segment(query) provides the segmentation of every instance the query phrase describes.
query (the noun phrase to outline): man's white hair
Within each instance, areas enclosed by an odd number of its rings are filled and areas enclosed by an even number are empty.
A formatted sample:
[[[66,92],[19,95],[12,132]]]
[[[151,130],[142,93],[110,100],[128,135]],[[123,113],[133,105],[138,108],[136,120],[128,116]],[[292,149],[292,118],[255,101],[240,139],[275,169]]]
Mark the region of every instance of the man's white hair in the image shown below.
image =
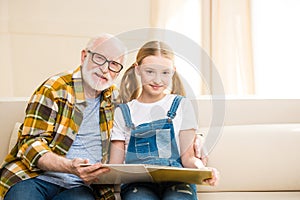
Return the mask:
[[[121,52],[123,52],[123,55],[122,55],[124,62],[125,63],[127,56],[127,49],[125,45],[120,39],[113,35],[108,33],[103,33],[90,39],[86,46],[86,49],[92,50],[94,49],[100,44],[106,40],[111,40],[112,42],[112,44],[116,44],[116,47],[120,49]]]

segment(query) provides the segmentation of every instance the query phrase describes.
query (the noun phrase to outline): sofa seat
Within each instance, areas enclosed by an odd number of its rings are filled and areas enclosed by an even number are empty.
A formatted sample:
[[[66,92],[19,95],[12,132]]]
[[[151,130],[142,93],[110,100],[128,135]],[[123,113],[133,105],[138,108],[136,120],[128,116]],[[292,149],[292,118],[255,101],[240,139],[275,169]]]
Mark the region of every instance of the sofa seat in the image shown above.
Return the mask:
[[[221,178],[218,186],[214,187],[204,186],[199,186],[199,198],[202,200],[217,199],[217,198],[228,199],[240,198],[244,196],[250,199],[291,199],[296,198],[300,199],[300,161],[299,157],[300,149],[300,123],[283,124],[264,124],[242,125],[236,125],[224,126],[221,134],[215,146],[209,155],[209,161],[208,166],[212,166],[216,168],[220,171]],[[285,198],[279,198],[280,196]]]
[[[235,191],[231,192],[215,192],[199,193],[198,196],[199,200],[299,200],[300,198],[300,191],[298,192],[271,192],[267,191],[263,192],[254,192],[256,191],[248,192],[238,192]]]

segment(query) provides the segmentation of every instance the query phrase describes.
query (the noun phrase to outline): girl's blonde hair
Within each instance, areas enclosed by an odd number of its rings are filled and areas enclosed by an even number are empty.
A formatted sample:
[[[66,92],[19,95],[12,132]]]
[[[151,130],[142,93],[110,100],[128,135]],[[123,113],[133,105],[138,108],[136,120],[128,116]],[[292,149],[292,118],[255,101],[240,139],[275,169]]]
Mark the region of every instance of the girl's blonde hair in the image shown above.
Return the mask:
[[[122,103],[126,103],[138,97],[140,93],[141,87],[136,76],[135,70],[136,66],[141,65],[144,58],[151,56],[162,56],[171,60],[174,62],[174,54],[172,50],[166,43],[159,41],[150,41],[143,45],[138,52],[136,58],[136,62],[131,65],[125,72],[122,78],[120,87],[119,102]],[[181,80],[176,71],[175,72],[172,78],[172,83],[171,94],[177,94],[185,96],[185,91]]]

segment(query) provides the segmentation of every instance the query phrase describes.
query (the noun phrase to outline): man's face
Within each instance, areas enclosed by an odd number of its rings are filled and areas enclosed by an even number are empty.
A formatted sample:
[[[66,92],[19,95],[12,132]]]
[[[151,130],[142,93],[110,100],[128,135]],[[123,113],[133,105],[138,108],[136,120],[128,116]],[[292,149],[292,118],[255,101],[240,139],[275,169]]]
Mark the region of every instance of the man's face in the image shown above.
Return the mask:
[[[123,63],[123,58],[120,49],[114,47],[114,45],[109,42],[104,42],[99,44],[96,48],[87,50],[85,52],[85,58],[82,64],[82,74],[84,82],[88,84],[89,87],[97,91],[102,91],[110,87],[120,72],[116,72],[116,69],[120,69],[122,66],[118,65]]]
[[[102,91],[110,87],[117,76],[117,74],[113,72],[110,72],[107,66],[107,64],[100,66],[96,64],[91,62],[91,57],[89,54],[85,59],[83,64],[82,67],[82,72],[83,80],[93,89],[97,91]]]

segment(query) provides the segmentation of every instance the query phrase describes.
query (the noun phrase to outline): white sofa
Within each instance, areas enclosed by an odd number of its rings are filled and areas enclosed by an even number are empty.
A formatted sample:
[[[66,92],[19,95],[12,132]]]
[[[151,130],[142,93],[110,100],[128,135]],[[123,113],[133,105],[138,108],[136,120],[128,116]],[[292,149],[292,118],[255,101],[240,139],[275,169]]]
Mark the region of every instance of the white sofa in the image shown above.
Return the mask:
[[[225,101],[221,99],[214,100],[204,97],[204,98],[192,101],[196,109],[201,130],[206,134],[210,131],[216,117],[221,124],[220,128],[221,132],[215,145],[209,155],[209,161],[208,165],[216,168],[220,171],[221,177],[219,185],[215,187],[203,186],[198,186],[198,195],[200,200],[228,200],[247,199],[264,200],[268,199],[277,200],[300,200],[300,100],[296,99],[228,99]],[[26,98],[14,98],[12,99],[0,99],[0,125],[1,129],[0,152],[0,160],[3,160],[8,151],[12,132],[16,122],[22,122],[26,105]]]

